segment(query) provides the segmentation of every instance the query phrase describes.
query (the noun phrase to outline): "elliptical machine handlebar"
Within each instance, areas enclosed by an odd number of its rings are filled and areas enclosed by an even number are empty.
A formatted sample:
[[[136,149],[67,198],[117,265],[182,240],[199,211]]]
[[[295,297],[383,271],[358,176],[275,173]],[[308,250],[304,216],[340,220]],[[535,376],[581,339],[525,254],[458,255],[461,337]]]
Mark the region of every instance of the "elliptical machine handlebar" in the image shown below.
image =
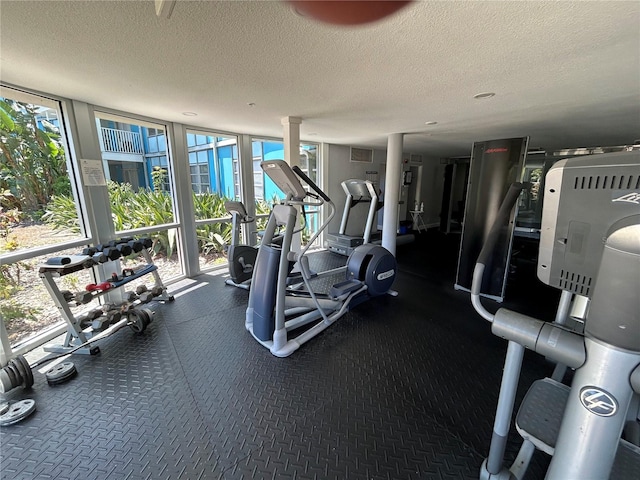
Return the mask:
[[[309,178],[298,166],[293,166],[292,169],[296,174],[316,192],[321,198],[327,202],[331,202],[330,198],[316,185],[314,181]]]
[[[494,321],[494,315],[485,309],[480,301],[480,297],[482,282],[487,261],[500,235],[502,227],[507,221],[523,189],[530,188],[531,183],[514,182],[510,187],[499,209],[489,234],[480,253],[474,269],[471,290],[471,300],[474,307],[481,316],[490,322]]]

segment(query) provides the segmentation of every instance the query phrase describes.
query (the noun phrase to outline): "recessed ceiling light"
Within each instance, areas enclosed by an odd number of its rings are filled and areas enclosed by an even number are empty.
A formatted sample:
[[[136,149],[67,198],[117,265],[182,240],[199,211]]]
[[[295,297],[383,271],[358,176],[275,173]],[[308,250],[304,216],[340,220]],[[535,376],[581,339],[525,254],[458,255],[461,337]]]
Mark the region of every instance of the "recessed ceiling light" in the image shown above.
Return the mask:
[[[473,99],[487,99],[495,96],[495,93],[493,92],[485,92],[474,95]]]
[[[185,116],[197,116],[198,114],[194,112],[183,112],[182,114]]]
[[[425,125],[435,125],[439,122],[435,121],[429,121],[425,122]]]

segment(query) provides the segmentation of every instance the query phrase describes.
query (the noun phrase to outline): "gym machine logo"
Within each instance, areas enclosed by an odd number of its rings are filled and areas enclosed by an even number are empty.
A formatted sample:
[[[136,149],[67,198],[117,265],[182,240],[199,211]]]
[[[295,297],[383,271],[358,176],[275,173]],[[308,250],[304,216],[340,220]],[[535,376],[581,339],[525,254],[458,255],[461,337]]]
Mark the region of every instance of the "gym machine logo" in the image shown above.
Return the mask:
[[[612,200],[612,202],[619,202],[632,203],[638,205],[640,205],[640,193],[636,192],[631,192],[626,194]]]
[[[613,416],[617,411],[617,403],[613,396],[607,392],[596,387],[590,386],[581,389],[579,397],[583,406],[592,413],[605,417]]]
[[[380,281],[384,280],[393,276],[394,276],[395,272],[394,268],[385,272],[380,273],[377,277],[377,280]]]
[[[485,151],[486,154],[497,153],[505,153],[509,151],[509,149],[504,147],[498,147],[496,148],[490,148]]]

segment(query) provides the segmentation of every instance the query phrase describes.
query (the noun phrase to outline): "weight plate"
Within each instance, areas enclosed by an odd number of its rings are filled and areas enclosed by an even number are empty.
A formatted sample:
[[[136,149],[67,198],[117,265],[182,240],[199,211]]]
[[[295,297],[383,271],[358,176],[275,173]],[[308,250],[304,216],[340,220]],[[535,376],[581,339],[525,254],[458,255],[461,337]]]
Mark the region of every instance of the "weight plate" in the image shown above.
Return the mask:
[[[10,405],[9,410],[0,416],[0,426],[6,426],[14,424],[26,418],[36,410],[35,401],[31,399],[26,399],[17,402]]]
[[[26,372],[22,363],[16,358],[9,361],[9,364],[14,370],[17,374],[17,382],[19,385],[26,384],[27,376]]]
[[[48,370],[45,374],[46,378],[49,383],[67,379],[74,375],[77,371],[75,365],[71,362],[63,362]]]
[[[0,404],[0,415],[3,415],[9,410],[10,406],[8,402],[3,402],[1,403]]]
[[[72,378],[77,374],[77,370],[71,370],[66,376],[58,378],[54,380],[51,380],[47,379],[48,385],[53,386],[58,385],[66,382]]]
[[[4,367],[5,372],[7,373],[11,383],[13,389],[14,388],[18,386],[21,385],[22,381],[17,370],[11,361]]]
[[[32,371],[30,365],[22,355],[19,355],[14,359],[15,360],[20,371],[20,366],[22,366],[22,371],[21,372],[23,376],[24,384],[24,388],[30,388],[34,383],[34,379]]]
[[[145,323],[145,328],[152,322],[154,313],[151,309],[144,308],[140,310],[143,314],[143,319]]]
[[[144,319],[145,313],[138,310],[130,310],[128,313],[129,325],[132,330],[136,333],[142,333],[146,328],[147,324]]]
[[[20,354],[17,358],[22,362],[25,368],[27,375],[26,383],[25,384],[25,388],[30,388],[34,383],[34,379],[32,370],[29,364],[25,358],[21,355]]]

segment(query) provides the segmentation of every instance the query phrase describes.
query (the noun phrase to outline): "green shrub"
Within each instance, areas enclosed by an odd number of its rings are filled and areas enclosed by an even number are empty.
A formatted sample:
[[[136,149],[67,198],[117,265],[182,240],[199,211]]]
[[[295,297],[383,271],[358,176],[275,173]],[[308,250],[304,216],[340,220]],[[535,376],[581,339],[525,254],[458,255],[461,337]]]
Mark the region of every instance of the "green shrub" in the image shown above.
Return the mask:
[[[141,189],[135,192],[130,184],[113,182],[109,182],[108,187],[113,220],[116,231],[130,230],[145,227],[170,223],[174,221],[171,195],[167,192],[157,190]],[[80,233],[75,201],[71,195],[54,195],[48,205],[42,219],[57,230],[64,230],[76,233]],[[205,255],[223,254],[231,241],[233,224],[229,221],[198,226],[196,232],[200,251]],[[230,199],[215,193],[194,194],[193,198],[195,219],[221,218],[230,216],[223,205]],[[154,255],[160,254],[170,257],[174,254],[177,239],[175,229],[158,232],[152,235]],[[275,196],[271,202],[255,201],[256,215],[269,214],[273,204],[280,201]],[[256,220],[256,230],[264,229],[267,218]],[[307,241],[311,235],[306,227],[303,233],[303,243]]]
[[[54,195],[46,207],[42,220],[50,225],[57,230],[63,230],[75,233],[80,233],[80,226],[78,221],[78,217],[76,209],[76,203],[71,195]]]
[[[174,221],[171,195],[166,192],[143,189],[136,192],[131,185],[109,182],[108,187],[113,220],[116,231],[120,231],[170,223]],[[50,200],[42,219],[57,230],[66,230],[76,233],[80,232],[75,202],[71,195],[56,195]],[[222,254],[231,240],[232,230],[231,221],[198,226],[196,230],[200,251],[206,255]],[[193,193],[195,217],[199,219],[228,217],[224,204],[229,199],[214,193],[197,194]],[[154,253],[171,257],[174,253],[176,242],[175,230],[168,230],[152,235]],[[269,212],[270,208],[265,202],[256,202],[256,211],[260,214]]]

